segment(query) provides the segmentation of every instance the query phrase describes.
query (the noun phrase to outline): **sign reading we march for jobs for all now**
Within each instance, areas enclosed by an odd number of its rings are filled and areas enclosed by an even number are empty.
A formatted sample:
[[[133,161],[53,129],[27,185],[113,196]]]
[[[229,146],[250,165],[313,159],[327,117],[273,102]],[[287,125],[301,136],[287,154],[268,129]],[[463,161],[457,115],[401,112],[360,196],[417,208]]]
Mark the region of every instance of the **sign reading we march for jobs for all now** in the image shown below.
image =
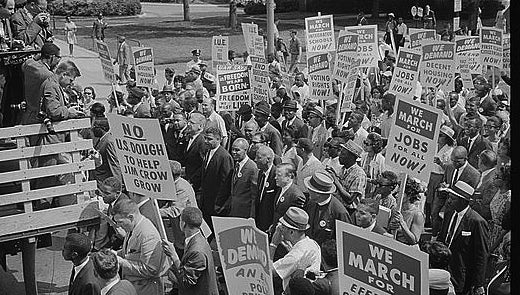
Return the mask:
[[[146,47],[132,47],[132,53],[134,60],[136,79],[136,85],[144,87],[154,87],[155,82],[154,63],[153,49]]]
[[[142,119],[132,118],[115,114],[107,114],[111,132],[115,139],[116,151],[124,181],[128,191],[145,195],[146,196],[158,199],[173,199],[176,195],[176,190],[163,139],[158,120]]]
[[[427,254],[390,238],[344,222],[336,220],[336,240],[338,244],[337,254],[338,258],[339,286],[339,294],[346,295],[424,295],[429,294],[429,271]]]
[[[345,27],[345,30],[351,33],[354,33],[358,35],[358,42],[357,47],[358,57],[360,60],[360,67],[378,67],[378,63],[379,57],[378,48],[377,25],[367,25],[365,26],[355,26]]]
[[[396,98],[395,111],[393,124],[389,135],[385,160],[385,165],[394,171],[398,172],[405,173],[422,181],[428,183],[433,165],[433,160],[437,152],[437,143],[442,116],[442,111],[434,107],[401,97],[397,94]]]
[[[389,88],[388,92],[397,95],[399,94],[409,99],[413,99],[417,85],[418,78],[419,66],[421,58],[421,54],[412,49],[402,48],[399,51],[397,61]]]
[[[503,57],[502,30],[494,28],[488,27],[482,27],[480,33],[481,57],[482,64],[485,66],[491,66],[496,67],[502,69],[503,61]]]
[[[111,58],[109,49],[106,43],[99,41],[96,42],[97,46],[97,51],[98,51],[104,76],[104,77],[108,82],[113,83],[116,81],[116,77],[113,63]]]

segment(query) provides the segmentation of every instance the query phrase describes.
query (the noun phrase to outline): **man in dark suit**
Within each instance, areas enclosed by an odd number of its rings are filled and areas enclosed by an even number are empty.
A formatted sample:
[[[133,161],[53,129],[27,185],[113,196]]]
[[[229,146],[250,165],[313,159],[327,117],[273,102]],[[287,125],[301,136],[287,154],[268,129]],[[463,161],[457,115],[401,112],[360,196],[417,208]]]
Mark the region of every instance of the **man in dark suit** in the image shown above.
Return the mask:
[[[255,159],[257,150],[262,146],[269,147],[269,143],[268,134],[264,132],[259,131],[259,132],[254,133],[251,140],[249,150],[248,148],[247,154],[250,159]],[[281,157],[275,154],[273,163],[276,165],[280,164],[282,162]]]
[[[119,78],[121,84],[125,84],[130,77],[130,69],[129,69],[131,62],[132,58],[132,54],[130,46],[126,42],[125,36],[118,36],[117,40],[119,44],[117,53],[117,57],[116,61],[119,65]]]
[[[488,224],[482,217],[469,206],[469,201],[474,192],[474,188],[460,179],[455,185],[448,189],[451,205],[454,210],[447,213],[442,225],[441,231],[437,240],[444,242],[450,249],[452,253],[449,265],[449,269],[456,294],[464,295],[475,294],[480,295],[484,294],[485,275],[488,256],[489,255],[488,242]]]
[[[282,150],[282,141],[280,132],[274,127],[269,123],[270,112],[270,108],[268,104],[264,102],[260,102],[256,105],[254,113],[254,117],[259,126],[259,130],[267,134],[268,135],[269,145],[273,150],[275,154],[281,156]]]
[[[493,150],[492,146],[488,139],[485,138],[480,135],[480,131],[482,128],[483,123],[481,118],[477,116],[466,120],[464,124],[464,134],[466,135],[459,144],[460,146],[464,146],[468,152],[468,162],[474,167],[478,167],[478,155],[484,150],[488,149]]]
[[[193,113],[188,120],[187,130],[189,138],[187,144],[185,154],[185,166],[186,178],[192,185],[195,192],[199,194],[201,186],[202,168],[204,156],[206,153],[206,147],[204,141],[204,137],[202,133],[205,125],[206,119],[201,113]]]
[[[165,124],[165,142],[170,160],[178,161],[182,164],[185,164],[185,156],[186,148],[188,143],[187,128],[187,121],[185,115],[182,113],[173,114],[172,123]]]
[[[308,128],[306,124],[302,120],[296,116],[297,106],[297,102],[293,100],[286,100],[283,106],[283,109],[285,120],[282,121],[282,133],[290,126],[294,126],[298,130],[297,134],[297,138],[306,137],[308,136]]]
[[[168,277],[178,286],[178,295],[219,295],[217,284],[215,266],[211,249],[206,239],[201,233],[200,228],[203,219],[201,211],[195,207],[186,207],[181,214],[180,222],[180,226],[186,237],[184,254],[180,260],[173,244],[167,240],[163,240],[163,249],[173,262],[168,271]]]
[[[487,117],[495,115],[496,110],[497,108],[497,104],[492,97],[490,92],[491,88],[491,85],[484,76],[479,75],[473,80],[475,88],[474,93],[478,98],[479,104],[479,111],[482,115]]]
[[[118,273],[119,267],[117,256],[111,251],[107,249],[104,249],[95,253],[91,256],[95,276],[102,291],[107,295],[137,295],[135,287],[127,280],[121,280]]]
[[[303,193],[294,182],[296,169],[291,163],[284,163],[277,165],[275,177],[276,184],[281,190],[275,195],[275,204],[272,225],[273,232],[279,219],[283,216],[289,207],[296,207],[303,208],[307,202],[306,198]]]
[[[104,41],[105,37],[105,30],[108,26],[103,17],[103,13],[99,13],[97,19],[93,23],[92,38],[96,38],[97,40]]]
[[[377,224],[377,216],[379,212],[379,201],[375,199],[362,199],[358,205],[351,218],[354,224],[360,227],[379,234],[387,236],[393,238],[391,234],[387,233],[385,229],[381,225]]]
[[[277,186],[275,180],[276,168],[273,162],[275,154],[269,146],[261,146],[257,151],[255,161],[259,169],[257,185],[258,183],[258,193],[255,208],[255,219],[257,228],[266,232],[273,223],[274,208],[275,202],[275,196],[277,195],[281,188]]]
[[[496,164],[497,166],[497,155],[491,150],[484,150],[479,157],[479,165],[478,170],[482,173],[478,184],[476,187],[475,193],[472,198],[472,202],[470,204],[471,208],[478,212],[488,223],[492,218],[490,208],[490,204],[498,189],[498,188],[495,184],[495,178],[497,174]]]
[[[92,129],[93,135],[99,139],[94,147],[94,149],[98,151],[101,156],[101,165],[95,168],[94,173],[94,177],[98,183],[98,187],[107,177],[116,177],[122,183],[122,179],[121,169],[116,152],[114,136],[109,132],[110,128],[106,117],[100,117],[94,119],[92,123]]]
[[[258,169],[256,163],[249,158],[246,153],[249,147],[246,139],[242,138],[238,138],[233,142],[231,150],[231,155],[234,161],[234,168],[231,185],[231,195],[226,206],[230,207],[229,217],[255,218],[255,203],[257,199],[258,189],[257,181],[258,179]]]
[[[85,235],[78,233],[72,233],[67,235],[63,248],[62,253],[63,258],[67,261],[71,261],[74,265],[70,278],[68,295],[96,295],[101,294],[100,288],[97,280],[94,275],[92,260],[91,262],[88,255],[92,247],[92,241]]]
[[[128,93],[127,99],[128,107],[127,112],[135,118],[151,118],[151,106],[147,100],[142,100],[148,95],[144,90],[135,86],[133,87],[127,87]]]
[[[229,210],[226,206],[230,193],[233,170],[233,160],[231,156],[220,144],[222,137],[220,128],[216,127],[208,127],[204,133],[204,140],[207,147],[207,151],[205,155],[202,169],[201,186],[202,191],[201,200],[201,208],[204,218],[211,228],[212,224],[211,216],[228,216]]]
[[[43,0],[28,0],[24,7],[18,9],[11,17],[11,23],[13,35],[15,39],[22,40],[27,45],[32,45],[34,44],[40,47],[43,46],[44,42],[48,40],[52,35],[49,30],[50,16],[47,10],[47,1]]]
[[[433,225],[432,232],[433,236],[437,236],[443,219],[439,215],[440,212],[446,212],[448,208],[444,208],[448,197],[445,190],[455,184],[459,179],[467,183],[475,189],[480,179],[480,172],[470,164],[467,159],[467,151],[465,147],[461,146],[457,146],[451,153],[451,159],[452,163],[446,167],[442,182],[439,184],[438,191],[432,205],[432,217],[431,215]]]

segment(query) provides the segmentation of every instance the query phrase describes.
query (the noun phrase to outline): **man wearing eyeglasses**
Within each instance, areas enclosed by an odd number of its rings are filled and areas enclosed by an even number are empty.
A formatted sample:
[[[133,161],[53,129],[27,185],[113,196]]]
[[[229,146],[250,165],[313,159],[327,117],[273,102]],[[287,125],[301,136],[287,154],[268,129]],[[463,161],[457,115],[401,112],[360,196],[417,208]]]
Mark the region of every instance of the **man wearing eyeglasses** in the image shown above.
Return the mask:
[[[17,10],[11,17],[11,22],[13,30],[14,39],[22,40],[27,45],[36,45],[41,48],[47,40],[48,41],[53,36],[49,29],[50,19],[50,15],[47,11],[47,0],[28,0],[24,7]]]

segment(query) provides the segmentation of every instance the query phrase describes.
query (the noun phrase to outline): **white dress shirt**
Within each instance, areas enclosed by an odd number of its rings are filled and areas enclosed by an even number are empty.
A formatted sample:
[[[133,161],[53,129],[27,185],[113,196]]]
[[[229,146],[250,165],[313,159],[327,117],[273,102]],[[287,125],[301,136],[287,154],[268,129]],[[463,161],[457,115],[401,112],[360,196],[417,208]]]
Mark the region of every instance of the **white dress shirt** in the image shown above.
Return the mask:
[[[77,266],[74,266],[74,272],[75,270],[73,282],[81,270],[85,267],[89,260],[89,259],[88,255],[84,262]]]
[[[469,204],[465,209],[460,212],[455,212],[452,216],[452,218],[450,222],[450,226],[448,228],[448,232],[447,234],[449,235],[451,224],[455,221],[455,227],[453,231],[454,234],[452,235],[448,244],[448,247],[450,247],[458,228],[460,224],[462,219],[468,210],[469,208]],[[456,222],[455,219],[455,217],[456,218]]]

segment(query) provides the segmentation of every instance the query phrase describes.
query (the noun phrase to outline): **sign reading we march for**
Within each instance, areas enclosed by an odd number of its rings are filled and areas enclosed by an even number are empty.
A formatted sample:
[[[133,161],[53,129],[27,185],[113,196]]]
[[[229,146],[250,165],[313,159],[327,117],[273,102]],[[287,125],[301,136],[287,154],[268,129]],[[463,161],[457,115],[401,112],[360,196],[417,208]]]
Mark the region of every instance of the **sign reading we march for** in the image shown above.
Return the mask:
[[[258,294],[274,294],[273,284],[270,264],[268,235],[257,228],[253,219],[249,219],[228,217],[212,217],[217,245],[229,295]]]
[[[146,47],[135,47],[131,49],[134,61],[136,78],[136,85],[144,87],[154,87],[155,81],[154,64],[153,49]]]
[[[454,89],[455,70],[456,66],[454,61],[455,49],[455,45],[453,42],[435,41],[428,41],[423,42],[422,51],[422,57],[420,65],[420,82],[422,86],[438,88],[448,93]]]
[[[335,40],[333,20],[333,15],[327,15],[325,16],[320,16],[305,18],[306,37],[307,45],[307,52],[326,52],[335,50]]]
[[[491,66],[496,67],[501,69],[503,64],[502,39],[502,30],[494,28],[488,27],[482,27],[480,33],[481,57],[482,64],[485,66]]]
[[[339,294],[348,295],[372,294],[377,295],[424,295],[429,294],[429,271],[427,254],[390,238],[344,222],[336,220],[336,240],[338,244],[338,250]]]
[[[428,183],[431,171],[434,163],[433,160],[437,151],[437,143],[442,116],[442,111],[426,104],[420,104],[415,101],[401,97],[397,94],[396,99],[394,121],[389,135],[385,160],[385,165],[394,171],[405,173],[422,181]]]
[[[358,43],[357,47],[358,57],[360,60],[360,67],[378,67],[378,58],[379,60],[378,46],[377,25],[367,25],[365,26],[350,26],[344,28],[349,32],[354,33],[358,35]]]
[[[115,139],[116,151],[124,181],[128,191],[145,195],[153,198],[162,199],[173,199],[176,195],[176,190],[163,139],[158,120],[142,119],[132,118],[115,114],[107,114],[111,132]]]
[[[96,42],[97,46],[97,49],[101,63],[102,68],[104,77],[108,82],[113,83],[116,81],[114,66],[111,58],[109,49],[106,43],[99,41]]]
[[[242,104],[250,103],[251,97],[251,92],[250,94],[251,86],[249,73],[250,72],[247,66],[233,66],[231,70],[221,70],[220,65],[217,69],[217,90],[216,111],[237,111]]]
[[[418,79],[419,66],[421,58],[421,54],[411,49],[401,48],[399,51],[397,61],[389,88],[388,92],[396,95],[400,94],[402,96],[411,99],[414,97]]]

